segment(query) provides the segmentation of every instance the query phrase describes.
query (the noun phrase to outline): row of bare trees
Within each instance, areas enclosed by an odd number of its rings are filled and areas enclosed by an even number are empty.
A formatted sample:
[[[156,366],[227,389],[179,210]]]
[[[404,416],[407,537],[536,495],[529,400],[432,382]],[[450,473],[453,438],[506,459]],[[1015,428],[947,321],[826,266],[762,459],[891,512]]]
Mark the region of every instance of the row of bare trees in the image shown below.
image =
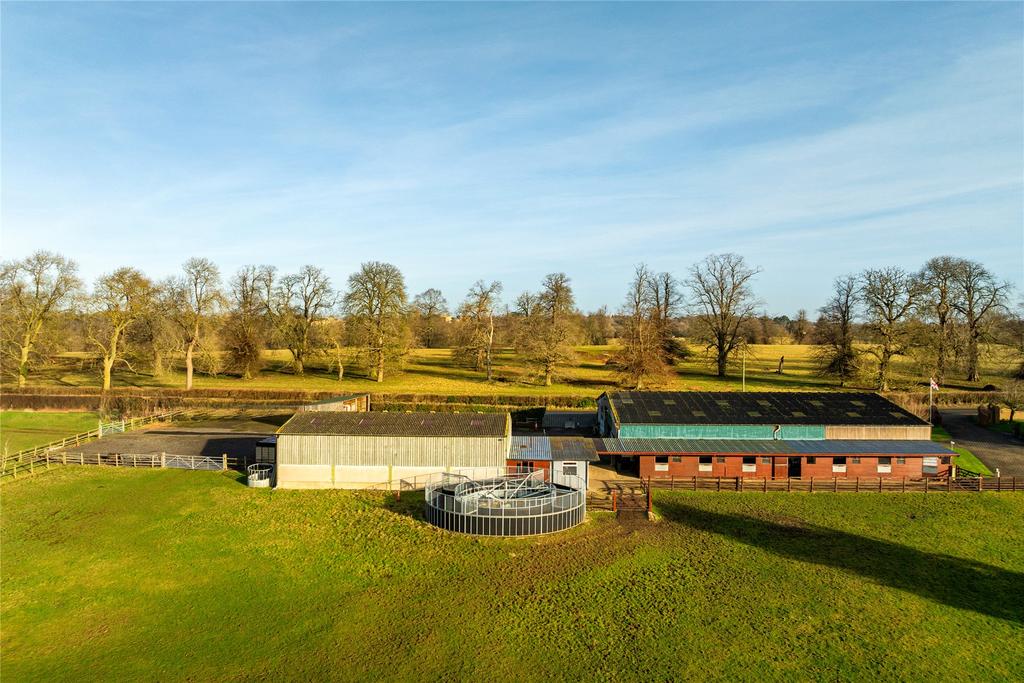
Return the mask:
[[[860,374],[863,353],[872,356],[877,364],[876,386],[884,391],[890,387],[893,358],[924,351],[935,379],[945,382],[954,361],[960,361],[966,381],[977,382],[980,378],[980,348],[983,341],[993,338],[992,326],[1001,319],[1007,328],[1013,325],[1005,317],[1011,286],[998,278],[980,263],[957,257],[943,256],[930,259],[918,273],[895,267],[868,269],[859,274],[842,276],[834,282],[832,296],[821,309],[814,336],[824,372],[845,382]],[[1002,341],[1019,344],[1024,353],[1024,339],[1011,333]],[[859,333],[871,343],[862,350],[854,343]]]
[[[453,311],[439,289],[428,289],[409,300],[402,272],[389,263],[366,262],[337,290],[323,269],[310,265],[283,275],[271,266],[244,266],[225,282],[216,264],[205,258],[188,259],[177,276],[154,282],[136,268],[124,267],[102,276],[86,292],[73,261],[43,250],[21,260],[4,263],[0,272],[0,329],[5,373],[24,387],[34,366],[63,350],[84,351],[97,361],[106,390],[118,365],[164,375],[171,359],[183,358],[186,389],[192,387],[197,362],[206,373],[227,370],[249,380],[263,369],[268,349],[286,349],[293,373],[302,375],[313,358],[343,377],[347,364],[356,363],[378,382],[413,347],[450,348],[452,361],[494,379],[496,349],[511,347],[524,357],[547,386],[554,381],[559,367],[572,362],[577,345],[620,342],[610,362],[619,371],[623,384],[639,388],[665,383],[679,360],[693,352],[687,344],[702,347],[721,377],[743,344],[768,340],[781,328],[795,343],[815,343],[822,373],[846,382],[866,371],[865,356],[873,356],[878,388],[889,388],[894,358],[925,352],[939,382],[956,367],[971,381],[979,379],[979,349],[998,319],[1005,323],[1010,286],[976,262],[949,256],[932,259],[918,272],[885,267],[839,278],[815,322],[801,310],[794,319],[769,319],[752,291],[758,270],[737,254],[713,254],[689,267],[684,278],[638,265],[621,308],[611,315],[605,307],[585,315],[577,307],[570,279],[564,272],[546,275],[538,290],[519,293],[510,307],[502,303],[503,287],[499,281],[476,281]],[[1018,343],[1024,355],[1024,322]]]

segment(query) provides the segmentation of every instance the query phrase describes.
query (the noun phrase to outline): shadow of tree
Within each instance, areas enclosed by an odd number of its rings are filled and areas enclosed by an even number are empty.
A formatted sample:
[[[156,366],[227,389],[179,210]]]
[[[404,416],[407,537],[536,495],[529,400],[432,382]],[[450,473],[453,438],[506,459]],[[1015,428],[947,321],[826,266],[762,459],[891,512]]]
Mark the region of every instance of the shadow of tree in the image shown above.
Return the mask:
[[[833,567],[869,578],[877,583],[915,594],[942,604],[1018,623],[1024,623],[1024,574],[979,562],[947,555],[927,552],[887,541],[873,539],[820,526],[774,522],[749,516],[712,512],[673,501],[658,500],[656,509],[668,521],[724,536],[780,556],[818,565]]]

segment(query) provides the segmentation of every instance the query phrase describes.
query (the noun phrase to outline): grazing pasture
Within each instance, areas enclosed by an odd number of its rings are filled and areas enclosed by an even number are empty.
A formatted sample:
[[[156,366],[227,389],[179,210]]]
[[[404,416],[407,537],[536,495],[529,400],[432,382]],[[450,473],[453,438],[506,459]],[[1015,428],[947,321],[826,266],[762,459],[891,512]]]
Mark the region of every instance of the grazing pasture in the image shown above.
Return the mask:
[[[495,358],[495,381],[487,382],[484,373],[455,363],[450,349],[411,349],[399,367],[389,371],[383,384],[368,379],[353,350],[342,381],[325,358],[309,360],[305,375],[293,375],[288,351],[272,350],[264,353],[266,368],[251,380],[244,381],[229,373],[196,375],[194,387],[208,387],[351,392],[368,391],[375,392],[462,395],[524,395],[555,396],[588,394],[596,396],[604,390],[621,386],[623,382],[612,361],[618,347],[613,345],[576,347],[574,361],[560,367],[554,385],[545,387],[536,368],[530,367],[522,356],[509,349],[499,350]],[[818,375],[814,345],[749,345],[746,360],[747,390],[768,390],[832,389],[838,386],[834,380]],[[736,353],[726,378],[716,377],[711,361],[696,347],[692,355],[678,363],[664,388],[670,390],[740,390],[743,367],[742,356]],[[31,377],[31,384],[57,387],[100,386],[100,375],[93,359],[83,354],[66,354],[60,363],[43,368]],[[958,382],[952,375],[947,383],[949,389],[978,389],[989,383],[1004,384],[1010,375],[1012,349],[988,345],[983,356],[981,383]],[[114,386],[184,387],[184,372],[175,368],[160,377],[121,370],[114,372]],[[925,365],[906,357],[894,359],[894,389],[927,389],[928,370]],[[868,362],[863,376],[848,384],[847,388],[874,389],[872,370]],[[785,357],[782,375],[776,372],[780,358]]]
[[[23,411],[1,411],[0,416],[0,453],[11,453],[41,445],[72,435],[97,429],[99,417],[97,413],[89,412],[67,412],[45,411],[41,412]]]
[[[5,680],[391,679],[644,680],[676,678],[889,680],[928,679],[1020,680],[1024,675],[1024,496],[1017,494],[740,494],[655,492],[656,522],[619,522],[609,513],[592,513],[589,522],[565,533],[529,540],[479,539],[445,533],[422,522],[422,497],[346,491],[275,491],[246,489],[234,474],[68,467],[4,484],[0,534],[3,546],[2,650]]]

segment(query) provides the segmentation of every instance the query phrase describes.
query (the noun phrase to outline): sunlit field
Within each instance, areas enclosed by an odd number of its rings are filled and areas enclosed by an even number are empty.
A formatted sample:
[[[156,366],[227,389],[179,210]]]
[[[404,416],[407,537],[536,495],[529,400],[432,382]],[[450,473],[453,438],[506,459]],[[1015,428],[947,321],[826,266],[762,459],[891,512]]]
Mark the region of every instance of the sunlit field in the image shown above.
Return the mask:
[[[196,374],[195,387],[211,387],[324,391],[359,391],[459,395],[467,394],[596,395],[607,389],[624,386],[622,377],[609,362],[617,349],[613,345],[577,347],[575,361],[560,368],[554,385],[545,388],[539,372],[513,351],[504,348],[495,355],[495,380],[487,383],[484,373],[454,364],[450,349],[415,349],[409,352],[399,367],[389,371],[383,384],[368,379],[353,350],[342,381],[338,381],[336,371],[324,357],[308,361],[304,376],[293,375],[288,351],[274,350],[265,353],[266,367],[257,377],[244,381],[230,373]],[[737,353],[726,378],[717,378],[711,360],[696,347],[692,356],[677,365],[667,383],[658,388],[677,390],[736,390],[741,388],[745,365],[747,390],[775,390],[828,389],[838,387],[837,381],[818,375],[814,355],[815,347],[808,345],[751,345],[745,357]],[[67,354],[59,365],[42,368],[31,377],[33,385],[100,386],[100,372],[83,354]],[[988,346],[983,356],[981,382],[967,383],[951,373],[946,386],[951,389],[979,389],[988,384],[1000,385],[1008,379],[1014,362],[1010,348]],[[158,378],[144,372],[134,373],[122,369],[115,373],[114,386],[183,387],[184,373],[175,369]],[[927,367],[913,359],[903,358],[894,361],[893,389],[919,389],[927,384]],[[866,358],[864,374],[846,388],[874,389],[874,369]],[[776,372],[781,357],[785,357],[782,375]]]

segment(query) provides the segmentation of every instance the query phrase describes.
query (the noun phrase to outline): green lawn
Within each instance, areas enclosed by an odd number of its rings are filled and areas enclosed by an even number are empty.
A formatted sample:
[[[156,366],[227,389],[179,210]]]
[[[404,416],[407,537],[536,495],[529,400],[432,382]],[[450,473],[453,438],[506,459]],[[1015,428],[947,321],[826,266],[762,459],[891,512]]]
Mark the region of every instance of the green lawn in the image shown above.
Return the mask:
[[[962,467],[971,472],[974,472],[986,476],[992,476],[993,474],[971,451],[961,446],[955,446],[951,449],[958,454],[955,459],[955,463],[958,467]],[[952,437],[942,426],[933,425],[932,430],[932,441],[943,442],[947,447]]]
[[[450,349],[412,349],[399,368],[389,372],[382,384],[368,379],[356,363],[348,365],[342,382],[323,360],[310,359],[304,376],[293,375],[287,350],[270,350],[263,353],[268,366],[253,379],[245,382],[234,376],[196,374],[195,387],[237,387],[264,389],[354,392],[362,391],[459,395],[598,395],[603,390],[620,387],[621,378],[609,363],[618,346],[577,346],[575,361],[560,367],[555,384],[545,388],[537,371],[510,349],[499,350],[495,356],[495,381],[487,383],[484,373],[453,364]],[[832,379],[818,376],[812,345],[750,345],[746,358],[747,390],[828,389],[838,386]],[[693,345],[693,356],[677,364],[666,390],[739,390],[742,384],[742,362],[738,353],[732,360],[727,378],[718,378],[704,350]],[[61,364],[41,369],[30,378],[32,385],[71,386],[100,386],[99,369],[83,367],[84,353],[68,353]],[[991,382],[999,385],[1007,380],[1009,370],[1004,349],[987,347],[983,357],[981,382],[972,383],[949,381],[947,389],[977,389]],[[122,369],[114,374],[114,386],[184,387],[184,373],[179,369],[159,378]],[[920,389],[927,378],[927,370],[912,359],[901,357],[894,360],[893,389]],[[867,366],[864,376],[848,384],[847,388],[874,389],[872,370]],[[779,358],[785,357],[784,374],[776,374]]]
[[[2,411],[0,415],[0,452],[11,453],[41,445],[78,433],[87,432],[97,428],[98,422],[98,414],[92,412]]]
[[[922,679],[1021,680],[1024,671],[1024,496],[1015,494],[736,494],[657,492],[658,523],[619,524],[610,513],[599,513],[577,530],[535,540],[478,539],[441,532],[420,521],[422,498],[408,495],[398,504],[382,493],[250,490],[225,473],[65,467],[4,485],[0,537],[3,545],[2,662],[5,680],[315,680],[324,679],[593,680],[738,679],[895,680]]]

